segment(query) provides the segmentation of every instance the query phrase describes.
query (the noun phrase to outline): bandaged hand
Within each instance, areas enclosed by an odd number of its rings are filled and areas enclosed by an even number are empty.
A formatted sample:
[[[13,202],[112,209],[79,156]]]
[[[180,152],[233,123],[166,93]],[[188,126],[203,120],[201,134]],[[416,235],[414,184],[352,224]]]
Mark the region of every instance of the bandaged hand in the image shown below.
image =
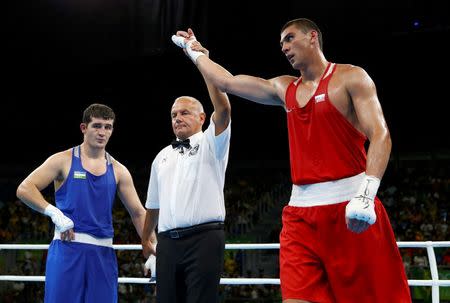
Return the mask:
[[[365,175],[363,180],[354,198],[353,197],[347,205],[345,213],[346,218],[347,226],[351,231],[358,233],[365,231],[369,226],[375,223],[376,219],[376,215],[374,207],[374,202],[376,194],[380,184],[380,179],[370,176]]]
[[[156,277],[156,256],[152,254],[151,253],[149,257],[147,260],[144,265],[144,275],[147,276],[149,270],[152,278]],[[157,245],[154,246],[154,250],[156,253],[156,247]]]
[[[44,214],[50,217],[55,225],[57,231],[61,233],[73,228],[74,224],[72,220],[64,215],[59,209],[54,206],[50,204],[44,209]]]
[[[154,255],[150,255],[144,265],[144,274],[147,275],[150,270],[151,278],[156,277],[156,256]]]
[[[189,58],[196,64],[198,58],[203,55],[208,55],[207,50],[202,51],[201,45],[196,39],[191,29],[188,29],[188,32],[178,31],[176,35],[172,35],[172,40],[174,44],[183,49],[184,49]]]

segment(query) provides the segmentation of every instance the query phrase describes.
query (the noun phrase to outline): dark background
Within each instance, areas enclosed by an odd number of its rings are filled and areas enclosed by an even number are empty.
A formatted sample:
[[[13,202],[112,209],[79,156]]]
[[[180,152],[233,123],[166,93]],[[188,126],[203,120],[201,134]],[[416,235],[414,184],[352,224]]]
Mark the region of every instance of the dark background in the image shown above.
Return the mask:
[[[209,116],[212,110],[202,78],[193,64],[170,42],[170,37],[178,29],[193,28],[197,37],[210,51],[210,57],[235,74],[243,73],[269,78],[284,74],[297,75],[279,50],[279,30],[285,22],[293,18],[306,17],[315,21],[323,32],[325,58],[336,63],[349,63],[363,67],[376,83],[380,100],[393,138],[393,153],[449,151],[448,128],[448,98],[450,39],[450,11],[443,1],[397,1],[391,4],[382,1],[364,2],[318,1],[314,4],[303,1],[233,1],[65,0],[42,0],[28,3],[17,1],[8,8],[1,52],[2,66],[1,112],[3,127],[0,165],[3,177],[13,168],[23,168],[26,174],[52,154],[80,143],[82,138],[79,128],[82,112],[89,103],[98,102],[110,105],[117,114],[114,134],[108,146],[110,153],[125,165],[148,168],[156,153],[173,139],[169,113],[172,102],[180,95],[192,95],[202,101]],[[288,168],[288,146],[285,114],[282,109],[254,104],[231,95],[233,113],[232,144],[230,154],[230,167],[250,165]]]

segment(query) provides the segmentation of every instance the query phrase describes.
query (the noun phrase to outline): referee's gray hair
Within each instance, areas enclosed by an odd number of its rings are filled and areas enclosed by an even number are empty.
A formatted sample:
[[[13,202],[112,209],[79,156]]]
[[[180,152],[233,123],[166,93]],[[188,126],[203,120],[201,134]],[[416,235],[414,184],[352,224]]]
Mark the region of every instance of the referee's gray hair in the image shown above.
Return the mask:
[[[177,98],[176,98],[174,102],[174,103],[180,100],[184,99],[188,100],[192,103],[196,105],[200,113],[204,113],[204,109],[202,103],[197,99],[193,97],[189,96],[181,96]]]

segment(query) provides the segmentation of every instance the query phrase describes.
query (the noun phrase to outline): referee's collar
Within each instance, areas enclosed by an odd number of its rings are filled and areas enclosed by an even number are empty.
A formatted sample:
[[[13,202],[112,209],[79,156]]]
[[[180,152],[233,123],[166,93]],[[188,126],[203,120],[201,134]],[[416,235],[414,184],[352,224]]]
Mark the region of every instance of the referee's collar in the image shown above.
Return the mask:
[[[196,145],[201,139],[203,135],[203,131],[202,130],[198,132],[187,138],[187,139],[191,140],[189,142],[191,146],[192,147]],[[177,140],[179,140],[178,138]]]

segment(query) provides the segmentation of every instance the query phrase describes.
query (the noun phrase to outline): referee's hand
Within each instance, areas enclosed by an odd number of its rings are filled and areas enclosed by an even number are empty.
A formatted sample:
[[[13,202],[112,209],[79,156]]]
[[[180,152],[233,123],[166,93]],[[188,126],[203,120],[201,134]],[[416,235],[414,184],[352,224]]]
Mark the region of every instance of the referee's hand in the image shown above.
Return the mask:
[[[149,239],[148,241],[142,241],[141,243],[143,251],[142,250],[144,258],[149,258],[150,255],[155,255],[156,257],[156,243],[152,243]]]

